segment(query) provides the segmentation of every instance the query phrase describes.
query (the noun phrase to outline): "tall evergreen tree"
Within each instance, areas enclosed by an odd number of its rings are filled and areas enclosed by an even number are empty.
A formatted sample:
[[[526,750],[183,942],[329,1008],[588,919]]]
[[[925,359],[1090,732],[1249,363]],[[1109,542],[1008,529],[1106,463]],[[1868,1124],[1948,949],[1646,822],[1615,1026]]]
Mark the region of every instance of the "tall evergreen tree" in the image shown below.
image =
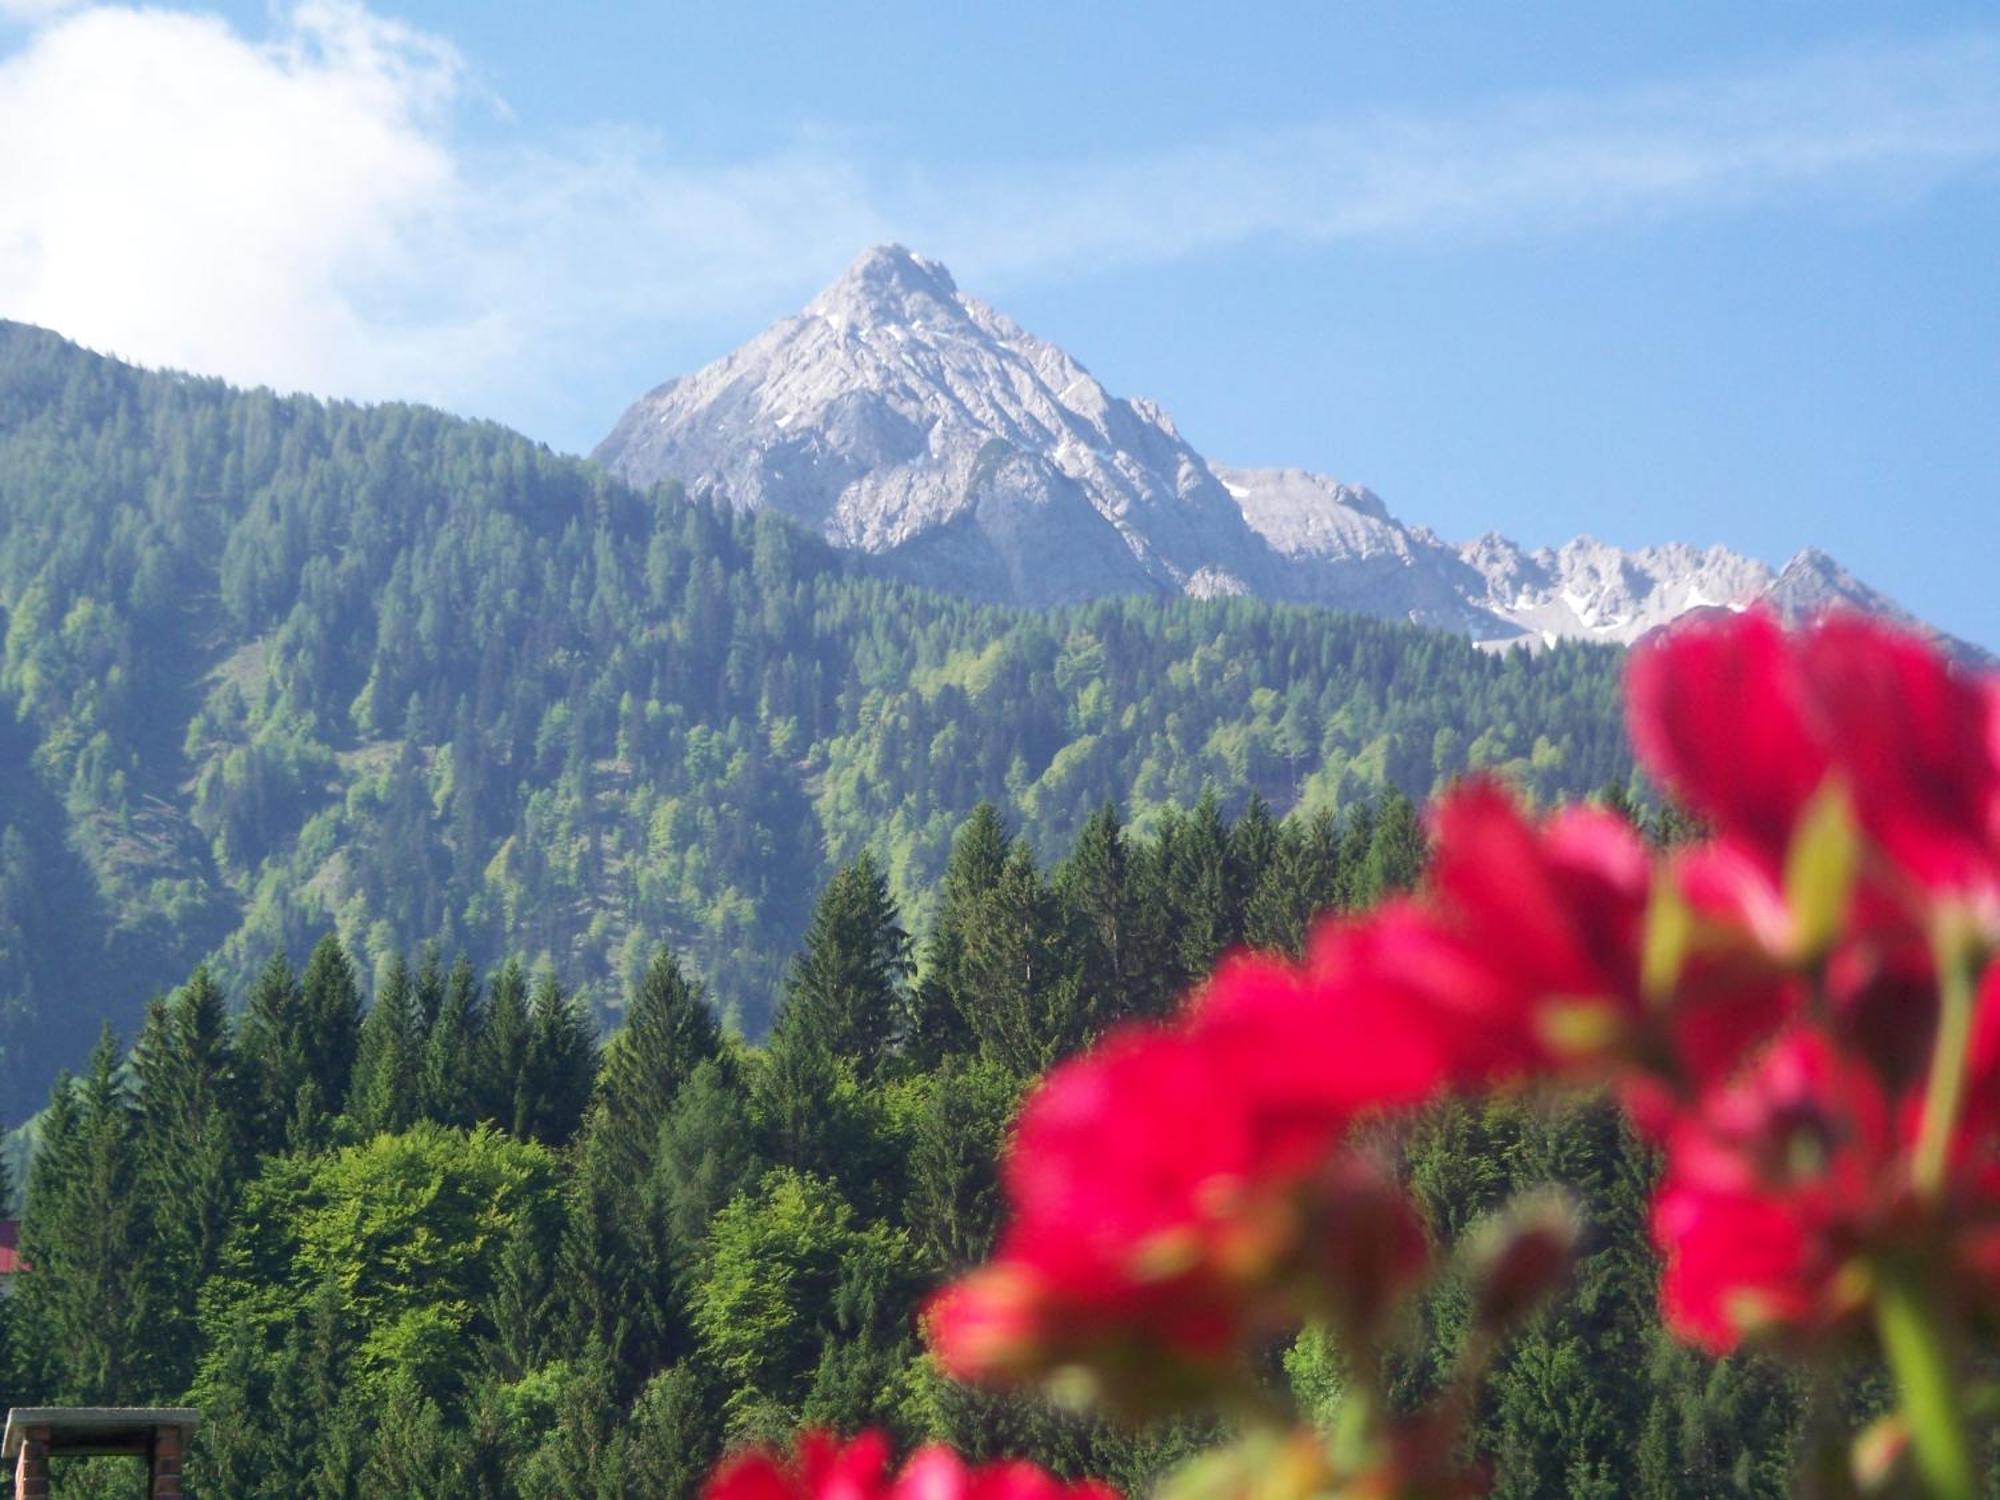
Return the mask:
[[[1004,875],[1011,842],[1004,823],[992,802],[980,802],[957,833],[938,891],[937,906],[923,951],[920,979],[908,990],[910,1015],[905,1027],[906,1048],[914,1065],[928,1069],[944,1057],[973,1052],[979,1043],[968,1015],[974,1002],[965,971],[966,936],[981,907]]]
[[[733,1055],[725,1054],[699,1064],[677,1095],[672,1111],[661,1130],[647,1195],[664,1234],[677,1277],[683,1277],[697,1257],[713,1216],[760,1173],[761,1167],[747,1096]]]
[[[42,1145],[31,1172],[21,1251],[33,1271],[22,1280],[20,1315],[27,1335],[46,1361],[47,1393],[60,1403],[93,1405],[142,1405],[165,1396],[161,1339],[166,1268],[153,1216],[156,1205],[143,1188],[136,1112],[120,1077],[118,1047],[107,1026],[82,1078],[62,1081],[44,1124]]]
[[[413,975],[402,957],[392,959],[383,981],[361,1024],[346,1112],[353,1129],[363,1140],[383,1132],[394,1133],[405,1129],[417,1117],[423,1025]]]
[[[449,972],[443,1001],[424,1041],[417,1090],[422,1117],[448,1125],[468,1128],[481,1117],[479,1102],[483,1035],[486,1021],[478,978],[469,960],[461,954]]]
[[[281,949],[266,961],[251,989],[238,1030],[237,1047],[250,1099],[255,1144],[259,1154],[283,1148],[300,1088],[306,1083],[307,1063],[304,1054],[303,998],[296,973]]]
[[[518,1102],[527,1062],[532,1029],[528,980],[519,960],[508,958],[494,979],[487,1009],[487,1021],[481,1043],[478,1094],[481,1116],[513,1131],[521,1118]]]
[[[1356,874],[1349,904],[1357,909],[1369,908],[1385,897],[1412,888],[1421,876],[1427,857],[1427,843],[1418,810],[1408,797],[1393,792],[1385,798],[1372,828],[1367,854]]]
[[[594,1029],[588,1016],[547,972],[537,982],[529,1006],[528,1031],[514,1105],[513,1134],[523,1139],[561,1147],[574,1136],[589,1102],[597,1061]]]
[[[1171,999],[1172,964],[1159,908],[1147,902],[1133,871],[1131,853],[1115,808],[1106,804],[1086,821],[1069,856],[1057,869],[1052,886],[1067,920],[1071,954],[1070,964],[1079,985],[1080,1019],[1098,1029],[1124,1018],[1162,1013]]]
[[[1341,894],[1340,841],[1337,823],[1330,810],[1319,809],[1308,818],[1288,817],[1279,827],[1274,854],[1250,896],[1244,916],[1244,941],[1252,947],[1297,957],[1303,954],[1307,935],[1315,919],[1336,906]]]
[[[1240,938],[1242,896],[1237,892],[1229,829],[1212,785],[1177,830],[1165,875],[1171,902],[1180,987],[1206,974],[1219,956]]]
[[[250,1099],[231,1038],[223,995],[204,966],[174,996],[152,1005],[132,1059],[139,1086],[138,1146],[140,1191],[154,1206],[168,1305],[161,1309],[162,1389],[178,1392],[193,1375],[195,1352],[196,1300],[200,1286],[215,1269],[253,1159],[254,1140]]]
[[[605,1154],[617,1179],[636,1187],[648,1176],[661,1131],[681,1088],[699,1065],[718,1056],[722,1046],[721,1031],[699,985],[689,980],[674,954],[662,948],[649,965],[626,1006],[624,1022],[604,1050],[591,1122],[591,1148]]]
[[[1024,841],[1015,842],[998,882],[976,903],[965,929],[961,971],[969,1006],[967,1018],[985,1053],[1022,1077],[1032,1076],[1085,1043],[1092,1033],[1079,979],[1066,968],[1061,911]]]
[[[281,952],[269,960],[252,990],[241,1034],[241,1053],[256,1083],[261,1142],[265,1149],[318,1147],[327,1141],[333,1115],[347,1100],[358,1041],[361,1016],[359,994],[353,970],[336,937],[328,933],[315,947],[303,976],[296,977]]]
[[[443,965],[438,944],[433,940],[423,944],[415,974],[412,981],[414,1011],[419,1032],[425,1035],[436,1022],[445,1002],[449,986],[449,977]]]
[[[833,877],[818,900],[800,953],[787,980],[785,1006],[778,1019],[777,1030],[795,1039],[807,1036],[835,1057],[849,1061],[861,1079],[873,1078],[887,1059],[904,1008],[903,991],[911,972],[910,940],[901,922],[884,873],[866,851]]]

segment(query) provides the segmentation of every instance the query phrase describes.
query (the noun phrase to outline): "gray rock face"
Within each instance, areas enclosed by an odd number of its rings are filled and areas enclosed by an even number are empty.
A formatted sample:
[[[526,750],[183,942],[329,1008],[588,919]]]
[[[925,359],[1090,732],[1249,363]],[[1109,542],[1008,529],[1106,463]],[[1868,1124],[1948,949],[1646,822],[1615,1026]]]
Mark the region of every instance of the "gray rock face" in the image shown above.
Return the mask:
[[[1911,617],[1823,554],[1808,549],[1780,570],[1728,550],[1675,544],[1624,550],[1583,536],[1557,549],[1528,550],[1494,533],[1461,545],[1396,519],[1372,491],[1301,470],[1232,468],[1206,461],[1151,401],[1114,397],[1075,359],[958,289],[946,267],[897,245],[873,248],[807,306],[710,366],[657,387],[626,411],[594,457],[637,484],[673,479],[751,507],[773,507],[892,575],[985,599],[1041,605],[1133,592],[1218,597],[1241,594],[1339,607],[1463,632],[1485,645],[1541,647],[1566,638],[1628,643],[1691,611],[1744,608],[1765,599],[1793,618],[1841,604],[1908,621]]]
[[[723,360],[650,392],[630,409],[595,453],[600,462],[638,483],[677,477],[691,488],[715,487],[741,505],[774,507],[840,545],[875,555],[889,571],[983,597],[1047,604],[1123,592],[1182,592],[1203,572],[1261,584],[1268,553],[1209,469],[1156,406],[1112,397],[1078,362],[957,289],[945,267],[894,245],[871,250],[802,312],[775,325]]]

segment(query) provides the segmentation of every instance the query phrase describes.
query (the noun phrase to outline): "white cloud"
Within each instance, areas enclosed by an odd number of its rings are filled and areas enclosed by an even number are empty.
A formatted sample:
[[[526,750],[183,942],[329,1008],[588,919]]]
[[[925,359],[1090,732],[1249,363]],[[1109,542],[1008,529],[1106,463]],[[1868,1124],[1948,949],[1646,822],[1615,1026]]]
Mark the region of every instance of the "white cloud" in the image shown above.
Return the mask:
[[[88,9],[49,22],[0,72],[0,311],[133,356],[287,386],[366,391],[434,386],[444,362],[476,352],[483,338],[479,320],[434,313],[436,271],[426,252],[449,227],[461,186],[456,161],[442,134],[460,71],[451,50],[346,3],[301,4],[274,41],[252,46],[216,19],[162,11]]]
[[[457,128],[473,94],[451,46],[343,0],[310,0],[281,15],[276,38],[253,42],[212,16],[106,7],[63,10],[49,0],[0,0],[0,14],[33,23],[18,51],[0,62],[0,310],[136,358],[286,386],[365,396],[408,395],[517,416],[560,407],[610,339],[639,339],[694,318],[747,315],[802,293],[865,243],[894,236],[945,258],[973,285],[1163,260],[1265,237],[1297,241],[1536,234],[1770,200],[1783,194],[1907,194],[2000,159],[2000,39],[1986,34],[1817,55],[1754,71],[1615,93],[1504,100],[1451,117],[1379,117],[1241,135],[1133,155],[959,172],[871,161],[835,140],[718,167],[685,163],[648,132],[608,127],[586,138],[470,148]]]

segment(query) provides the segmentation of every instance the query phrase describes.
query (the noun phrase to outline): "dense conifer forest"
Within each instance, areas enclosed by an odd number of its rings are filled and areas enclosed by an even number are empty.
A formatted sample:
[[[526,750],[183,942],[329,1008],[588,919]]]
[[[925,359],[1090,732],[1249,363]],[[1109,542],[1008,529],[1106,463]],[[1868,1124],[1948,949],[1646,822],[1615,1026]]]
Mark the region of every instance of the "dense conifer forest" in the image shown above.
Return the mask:
[[[783,522],[665,488],[641,494],[501,428],[412,407],[356,408],[137,370],[18,324],[0,327],[0,1123],[19,1124],[106,1017],[129,1033],[144,1000],[203,964],[228,994],[245,994],[275,953],[302,964],[320,933],[335,930],[364,990],[381,992],[396,958],[430,941],[494,974],[508,955],[559,975],[601,1023],[610,1020],[667,945],[737,1032],[763,1035],[820,886],[866,851],[909,920],[926,923],[944,897],[950,841],[977,803],[991,801],[1044,862],[1068,851],[1093,809],[1113,801],[1153,836],[1215,788],[1228,816],[1261,820],[1250,799],[1348,818],[1388,788],[1419,797],[1443,777],[1492,766],[1547,801],[1623,776],[1615,652],[1578,646],[1495,658],[1454,637],[1332,613],[1256,603],[1122,600],[1043,615],[986,608],[873,579]],[[1021,1038],[1010,1066],[1053,1042]]]
[[[387,961],[373,992],[337,937],[325,937],[298,970],[273,950],[238,997],[204,968],[150,1008],[129,1050],[109,1033],[51,1097],[25,1188],[24,1252],[34,1268],[0,1307],[0,1397],[12,1403],[193,1401],[206,1412],[189,1479],[200,1496],[686,1497],[724,1445],[787,1435],[801,1423],[947,1439],[972,1457],[1023,1456],[1140,1491],[1166,1466],[1220,1435],[1200,1425],[1133,1431],[1037,1401],[978,1393],[941,1380],[919,1348],[916,1319],[927,1290],[986,1255],[996,1231],[995,1152],[1032,1077],[1120,1021],[1161,1014],[1230,947],[1297,952],[1314,911],[1362,908],[1419,877],[1424,839],[1409,802],[1395,797],[1275,820],[1261,799],[1231,822],[1212,798],[1140,835],[1100,808],[1052,868],[987,804],[963,822],[920,926],[907,920],[877,859],[863,850],[818,891],[767,1041],[752,1047],[727,1033],[682,963],[658,951],[621,999],[622,1024],[600,1048],[590,1018],[553,974],[510,960],[485,973],[433,944]],[[1501,1497],[1702,1497],[1785,1493],[1800,1396],[1771,1366],[1704,1359],[1663,1334],[1642,1215],[1653,1165],[1607,1104],[1435,1105],[1395,1145],[1432,1237],[1451,1245],[1516,1190],[1554,1182],[1576,1195],[1585,1229],[1574,1288],[1509,1344],[1472,1432]],[[1396,1388],[1415,1404],[1444,1376],[1468,1330],[1464,1289],[1444,1284],[1405,1332]],[[1330,1419],[1343,1386],[1339,1350],[1307,1337],[1269,1350],[1273,1394]],[[57,1493],[107,1496],[130,1472],[73,1460]]]

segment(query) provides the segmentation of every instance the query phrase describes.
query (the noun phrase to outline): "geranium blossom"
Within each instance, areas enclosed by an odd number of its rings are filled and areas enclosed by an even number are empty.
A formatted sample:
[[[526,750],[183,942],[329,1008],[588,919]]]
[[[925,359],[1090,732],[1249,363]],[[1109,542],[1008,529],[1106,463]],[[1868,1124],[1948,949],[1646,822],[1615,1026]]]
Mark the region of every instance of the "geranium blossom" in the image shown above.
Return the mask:
[[[742,1452],[721,1464],[704,1485],[703,1500],[1119,1500],[1115,1489],[1096,1481],[1066,1482],[1029,1463],[1014,1460],[971,1468],[953,1451],[937,1444],[921,1449],[892,1477],[889,1440],[880,1432],[866,1432],[845,1443],[825,1432],[809,1431],[800,1435],[794,1453],[787,1457],[762,1448]]]

